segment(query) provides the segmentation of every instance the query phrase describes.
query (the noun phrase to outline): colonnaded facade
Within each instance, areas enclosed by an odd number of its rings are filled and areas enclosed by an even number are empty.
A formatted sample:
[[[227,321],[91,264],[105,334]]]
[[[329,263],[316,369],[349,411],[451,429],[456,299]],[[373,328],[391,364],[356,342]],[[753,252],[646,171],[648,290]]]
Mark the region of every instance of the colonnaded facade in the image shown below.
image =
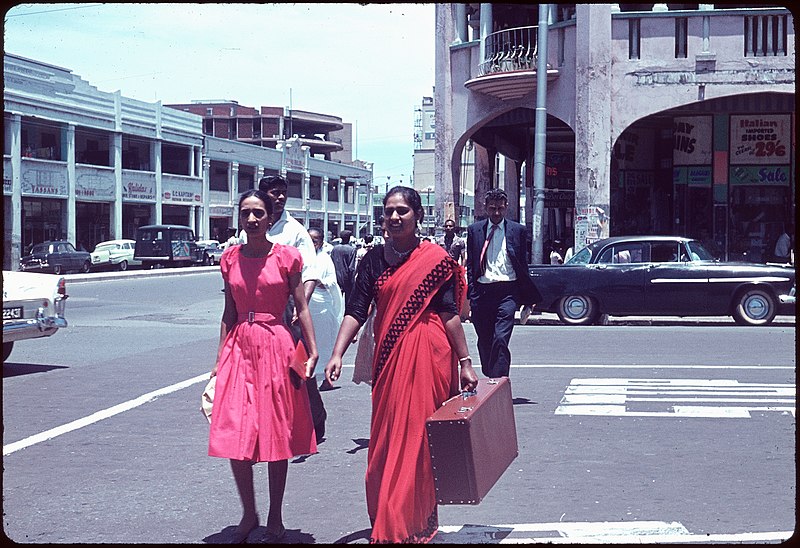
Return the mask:
[[[358,160],[348,163],[315,157],[301,136],[275,139],[271,147],[205,135],[202,116],[174,108],[124,97],[121,92],[101,92],[71,70],[4,52],[4,138],[3,183],[4,231],[3,270],[17,270],[20,256],[32,244],[51,239],[65,239],[90,252],[99,241],[133,237],[138,226],[162,223],[188,225],[199,239],[228,237],[224,232],[237,228],[236,205],[239,193],[256,186],[262,175],[283,174],[289,182],[288,210],[308,227],[323,228],[334,237],[344,227],[361,234],[373,230],[371,210],[372,165]]]
[[[477,216],[482,216],[482,196],[491,187],[505,187],[511,199],[510,216],[528,224],[534,240],[559,239],[579,247],[608,235],[673,234],[700,238],[719,258],[766,262],[785,222],[791,224],[796,214],[795,32],[792,13],[786,7],[751,4],[436,4],[436,211],[449,201],[458,205],[463,150],[475,147],[475,204]],[[536,109],[545,111],[544,152],[537,155]],[[536,191],[533,179],[536,157],[544,162],[544,189]],[[535,218],[536,193],[544,203],[540,219]],[[495,158],[504,157],[504,175],[498,178]]]

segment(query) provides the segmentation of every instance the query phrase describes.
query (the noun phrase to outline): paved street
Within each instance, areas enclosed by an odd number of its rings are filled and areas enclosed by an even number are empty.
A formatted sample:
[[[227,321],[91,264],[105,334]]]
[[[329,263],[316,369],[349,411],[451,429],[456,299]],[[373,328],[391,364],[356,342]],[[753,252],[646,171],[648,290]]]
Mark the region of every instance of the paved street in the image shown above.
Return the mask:
[[[773,327],[736,327],[731,320],[638,319],[585,328],[557,326],[546,317],[533,315],[526,326],[516,326],[512,343],[514,362],[511,377],[520,454],[479,506],[441,506],[438,543],[601,542],[776,542],[789,538],[795,526],[795,461],[796,395],[794,318],[782,317]],[[14,541],[40,543],[223,543],[241,515],[228,462],[206,456],[208,426],[199,409],[199,397],[213,361],[222,304],[219,275],[210,268],[164,277],[133,275],[126,280],[68,281],[70,327],[48,339],[18,344],[3,370],[3,492],[4,532]],[[327,437],[318,454],[291,460],[284,511],[288,543],[365,543],[368,531],[363,482],[369,426],[370,387],[349,382],[348,369],[336,389],[322,394],[328,411]],[[261,516],[267,515],[266,466],[258,465],[256,473]],[[471,354],[477,356],[474,329],[465,323]],[[252,543],[263,539],[263,526],[251,536]],[[355,348],[351,348],[344,362],[351,365]]]

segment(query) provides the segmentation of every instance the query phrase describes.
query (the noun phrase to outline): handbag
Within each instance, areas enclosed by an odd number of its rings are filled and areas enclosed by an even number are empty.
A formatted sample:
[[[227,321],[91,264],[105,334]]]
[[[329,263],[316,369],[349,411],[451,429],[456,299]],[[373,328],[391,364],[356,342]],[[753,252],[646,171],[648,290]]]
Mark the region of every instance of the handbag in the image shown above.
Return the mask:
[[[207,419],[210,425],[211,419],[212,411],[216,380],[217,376],[212,376],[206,385],[201,397],[201,411]]]
[[[374,332],[374,320],[376,313],[374,305],[372,311],[363,325],[359,338],[353,373],[352,382],[359,384],[363,382],[369,385],[372,385],[372,363],[375,349]]]
[[[306,380],[306,363],[309,358],[306,348],[302,340],[298,340],[296,347],[289,364],[290,371],[290,375],[295,386],[298,387]]]

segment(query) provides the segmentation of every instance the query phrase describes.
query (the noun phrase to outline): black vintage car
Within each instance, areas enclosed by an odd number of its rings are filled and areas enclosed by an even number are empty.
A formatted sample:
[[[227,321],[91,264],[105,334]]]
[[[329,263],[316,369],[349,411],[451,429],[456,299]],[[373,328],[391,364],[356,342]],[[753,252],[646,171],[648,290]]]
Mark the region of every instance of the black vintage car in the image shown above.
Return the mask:
[[[160,224],[142,226],[137,229],[135,239],[134,259],[141,262],[143,268],[148,269],[158,265],[166,267],[181,266],[189,266],[203,263],[204,255],[202,248],[197,245],[193,231],[190,227],[182,225]]]
[[[771,323],[776,314],[795,314],[795,271],[794,266],[718,261],[696,239],[668,236],[627,236],[608,238],[590,244],[578,252],[564,265],[529,265],[529,271],[544,299],[535,307],[542,311],[556,313],[562,322],[573,325],[591,325],[604,314],[616,316],[648,315],[653,316],[710,316],[731,315],[738,325],[763,325]]]
[[[20,258],[20,269],[24,271],[39,272],[58,274],[67,273],[72,271],[79,272],[89,272],[92,264],[90,252],[76,250],[71,242],[60,240],[48,241],[33,245],[29,254]]]

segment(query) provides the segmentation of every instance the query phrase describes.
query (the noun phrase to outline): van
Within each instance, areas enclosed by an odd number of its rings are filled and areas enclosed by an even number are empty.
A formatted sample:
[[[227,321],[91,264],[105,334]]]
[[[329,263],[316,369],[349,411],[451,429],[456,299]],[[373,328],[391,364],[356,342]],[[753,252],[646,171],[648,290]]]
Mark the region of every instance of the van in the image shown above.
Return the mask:
[[[143,268],[148,269],[158,265],[167,267],[178,266],[188,266],[203,263],[203,251],[196,243],[193,231],[190,227],[181,225],[165,225],[146,225],[136,229],[134,259],[142,263]]]

